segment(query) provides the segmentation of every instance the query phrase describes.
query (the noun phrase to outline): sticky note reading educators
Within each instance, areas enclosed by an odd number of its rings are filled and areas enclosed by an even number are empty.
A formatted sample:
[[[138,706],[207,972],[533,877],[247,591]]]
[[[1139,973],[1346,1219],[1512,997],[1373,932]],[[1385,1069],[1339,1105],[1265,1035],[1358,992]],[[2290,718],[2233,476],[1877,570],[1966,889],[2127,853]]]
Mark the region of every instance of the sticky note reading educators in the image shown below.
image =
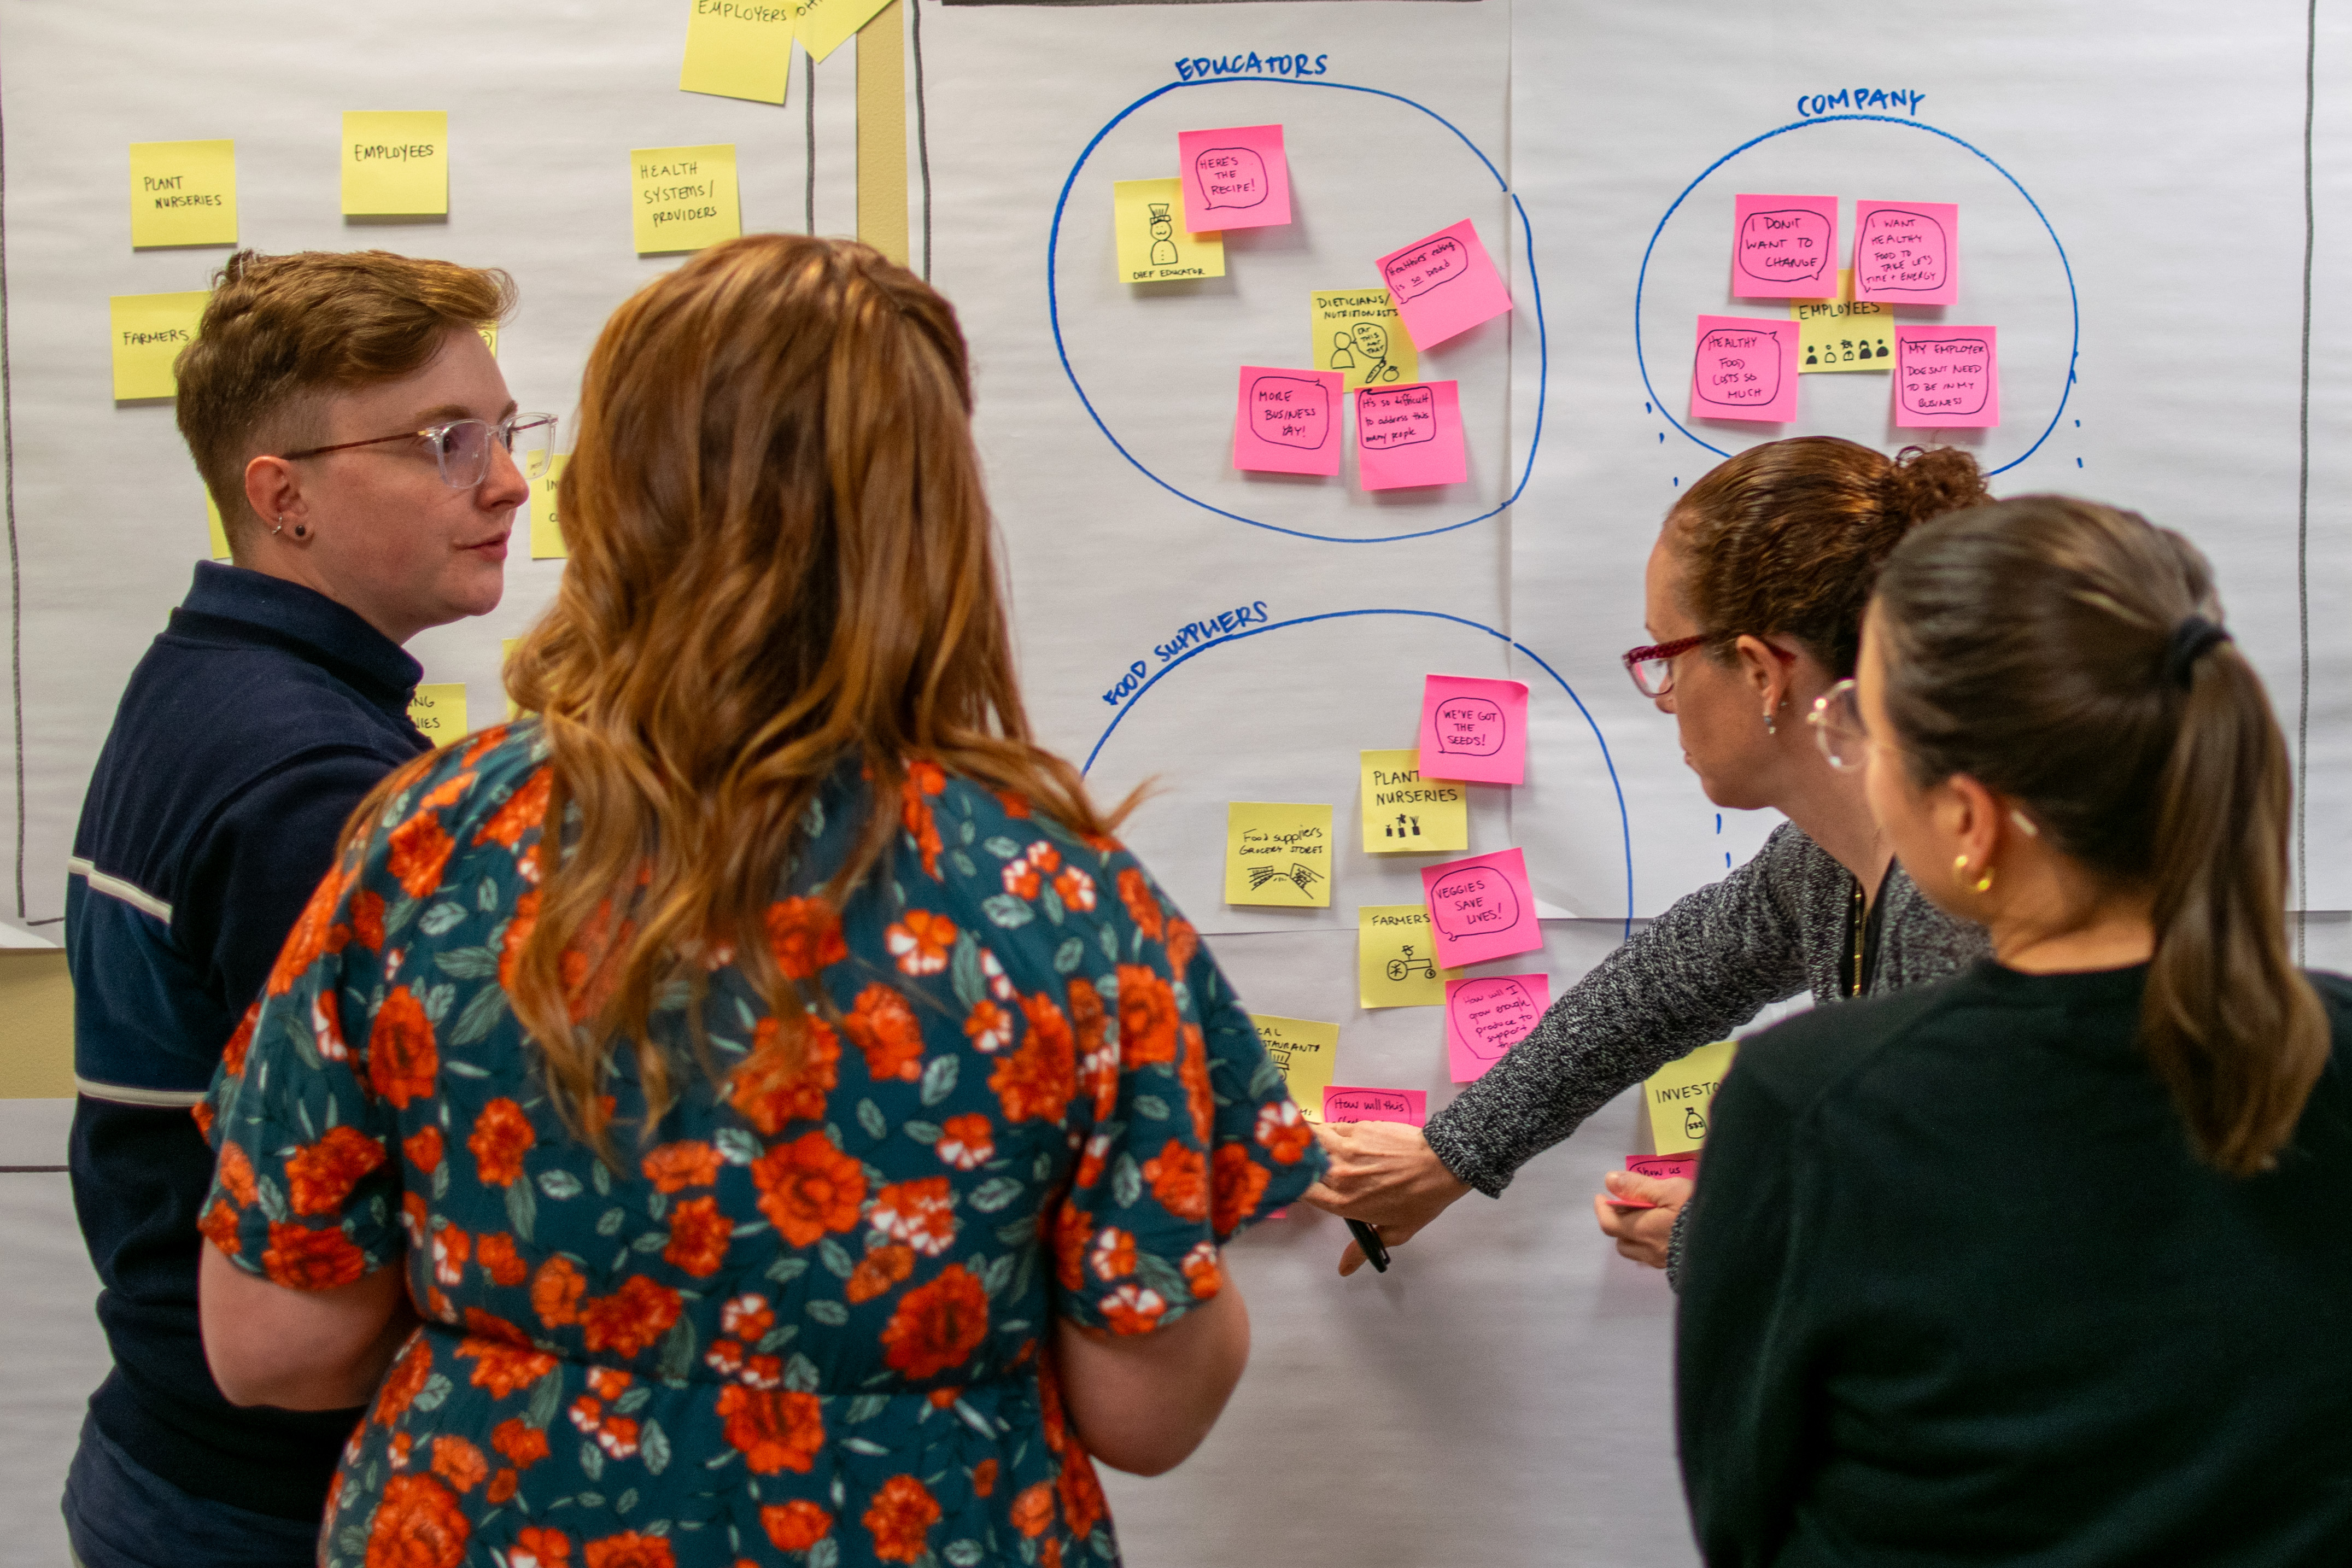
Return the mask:
[[[448,120],[446,111],[352,111],[342,115],[341,212],[347,216],[436,216],[448,213]]]
[[[1456,782],[1423,779],[1418,750],[1366,750],[1360,753],[1363,849],[1368,853],[1457,852],[1467,847],[1467,792]]]
[[[1189,233],[1183,227],[1181,180],[1168,178],[1113,182],[1115,237],[1119,280],[1124,283],[1159,282],[1225,276],[1222,233]]]
[[[793,20],[786,0],[688,0],[689,15],[679,82],[681,90],[781,105],[785,101],[791,65]]]
[[[1248,803],[1229,803],[1224,901],[1230,904],[1328,908],[1331,888],[1332,807],[1326,804]]]
[[[1341,374],[1346,391],[1416,382],[1419,378],[1418,354],[1391,296],[1385,288],[1364,289],[1315,290],[1310,293],[1310,362]]]
[[[1835,300],[1790,301],[1790,316],[1799,325],[1801,354],[1800,374],[1889,371],[1892,367],[1892,310],[1888,304],[1854,300],[1853,270],[1839,272],[1839,293]]]
[[[236,183],[233,140],[131,143],[129,151],[131,227],[132,247],[231,245],[237,243]]]
[[[419,684],[408,710],[411,720],[429,742],[437,746],[468,733],[466,686],[462,683]]]
[[[530,454],[531,471],[525,476],[530,484],[530,540],[531,559],[568,559],[568,548],[561,528],[558,506],[558,486],[570,454]]]
[[[1731,1067],[1738,1042],[1725,1041],[1706,1046],[1661,1069],[1643,1084],[1643,1097],[1649,1108],[1654,1143],[1659,1153],[1671,1153],[1700,1148],[1706,1137],[1714,1094]]]
[[[113,395],[118,401],[173,396],[176,389],[173,366],[178,353],[194,340],[208,292],[199,290],[157,294],[116,296],[110,300]]]
[[[1360,1005],[1366,1008],[1444,1005],[1444,979],[1435,962],[1433,933],[1426,909],[1420,905],[1360,906],[1359,910]]]
[[[741,230],[736,172],[736,149],[732,143],[700,146],[640,149],[630,152],[634,244],[640,255],[692,251],[740,236]]]
[[[1290,1094],[1308,1119],[1320,1120],[1324,1089],[1331,1083],[1340,1031],[1339,1025],[1274,1016],[1251,1015],[1251,1020],[1270,1057],[1284,1076]]]

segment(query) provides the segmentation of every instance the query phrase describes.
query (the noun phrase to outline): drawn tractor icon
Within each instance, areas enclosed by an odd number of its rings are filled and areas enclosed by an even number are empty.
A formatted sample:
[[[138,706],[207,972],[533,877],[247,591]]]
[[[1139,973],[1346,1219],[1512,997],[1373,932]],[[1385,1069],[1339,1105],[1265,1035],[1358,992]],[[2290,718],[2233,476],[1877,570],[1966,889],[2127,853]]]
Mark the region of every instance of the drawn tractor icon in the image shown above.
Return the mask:
[[[1386,966],[1386,975],[1391,982],[1401,982],[1415,973],[1424,979],[1434,980],[1436,973],[1433,961],[1428,958],[1414,958],[1412,946],[1409,944],[1402,947],[1402,956],[1389,961]]]

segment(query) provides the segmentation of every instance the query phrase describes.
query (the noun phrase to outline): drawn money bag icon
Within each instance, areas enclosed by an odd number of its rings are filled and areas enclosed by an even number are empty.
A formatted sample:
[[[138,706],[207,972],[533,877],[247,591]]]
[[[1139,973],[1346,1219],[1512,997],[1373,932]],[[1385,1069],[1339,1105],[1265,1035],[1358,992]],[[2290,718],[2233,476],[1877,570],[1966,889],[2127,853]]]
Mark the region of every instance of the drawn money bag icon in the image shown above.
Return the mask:
[[[1172,241],[1172,222],[1170,216],[1170,203],[1150,203],[1150,231],[1153,243],[1150,255],[1150,264],[1157,267],[1171,266],[1179,261],[1179,252]]]
[[[1707,1127],[1705,1119],[1699,1116],[1695,1107],[1685,1107],[1685,1134],[1694,1139],[1704,1139]]]
[[[1356,342],[1371,363],[1364,371],[1363,381],[1366,384],[1397,381],[1402,376],[1398,368],[1387,363],[1389,342],[1385,329],[1374,322],[1360,322],[1352,330]]]
[[[1327,365],[1328,369],[1342,371],[1354,368],[1356,363],[1349,347],[1350,339],[1345,331],[1335,331],[1333,351]]]

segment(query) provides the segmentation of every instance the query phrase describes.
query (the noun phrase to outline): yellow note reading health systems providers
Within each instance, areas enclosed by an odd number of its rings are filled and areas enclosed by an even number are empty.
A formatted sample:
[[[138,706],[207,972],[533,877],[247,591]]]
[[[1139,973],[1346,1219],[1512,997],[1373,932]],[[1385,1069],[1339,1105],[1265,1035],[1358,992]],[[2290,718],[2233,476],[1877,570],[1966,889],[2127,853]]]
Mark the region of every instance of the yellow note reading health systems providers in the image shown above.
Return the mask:
[[[781,105],[786,101],[794,25],[787,0],[688,0],[688,23],[679,80],[680,90]]]
[[[444,111],[346,111],[342,116],[341,212],[347,216],[436,216],[448,213],[448,150],[447,114]]]
[[[1701,1148],[1708,1131],[1716,1091],[1730,1068],[1738,1042],[1727,1040],[1705,1046],[1661,1069],[1643,1083],[1643,1097],[1649,1110],[1656,1152],[1674,1153]]]
[[[838,47],[858,32],[886,6],[890,0],[791,0],[794,31],[807,53],[814,59],[822,62]],[[900,46],[895,37],[888,44],[894,50]]]
[[[1337,1024],[1272,1016],[1249,1016],[1271,1058],[1282,1072],[1290,1094],[1308,1121],[1321,1121],[1324,1089],[1332,1084],[1340,1028]]]
[[[1231,904],[1328,908],[1330,902],[1332,858],[1332,807],[1326,804],[1229,803],[1224,901]]]
[[[463,683],[419,684],[409,706],[409,717],[425,737],[436,746],[443,745],[468,732],[467,690]]]
[[[1459,852],[1467,849],[1466,789],[1457,782],[1423,780],[1418,771],[1420,755],[1417,749],[1364,751],[1360,753],[1363,849],[1368,853]]]
[[[175,392],[174,361],[181,351],[194,340],[208,292],[192,291],[110,297],[110,303],[113,396],[117,401],[172,397]]]
[[[1892,310],[1885,302],[1854,300],[1853,271],[1849,268],[1839,271],[1839,293],[1834,300],[1791,300],[1790,315],[1800,325],[1800,374],[1891,370]]]
[[[1457,975],[1459,971],[1440,971],[1435,963],[1433,931],[1425,905],[1412,905],[1359,907],[1360,1005],[1366,1008],[1444,1005],[1444,978]]]
[[[562,531],[558,506],[558,483],[568,462],[569,454],[532,455],[531,472],[526,476],[530,485],[530,557],[535,560],[568,558],[568,548]]]
[[[736,147],[731,143],[699,146],[639,149],[630,152],[635,248],[640,255],[695,251],[741,234],[736,170]]]
[[[1192,234],[1183,230],[1182,182],[1172,178],[1113,182],[1115,235],[1119,280],[1124,283],[1157,282],[1225,276],[1222,233]]]
[[[232,552],[219,510],[207,487],[205,492],[205,500],[209,534],[211,558],[215,561],[231,559]]]
[[[1388,289],[1310,291],[1310,366],[1343,374],[1345,390],[1412,383],[1419,381],[1417,353]]]
[[[131,230],[132,247],[236,245],[238,232],[234,142],[231,139],[131,143],[129,150]]]

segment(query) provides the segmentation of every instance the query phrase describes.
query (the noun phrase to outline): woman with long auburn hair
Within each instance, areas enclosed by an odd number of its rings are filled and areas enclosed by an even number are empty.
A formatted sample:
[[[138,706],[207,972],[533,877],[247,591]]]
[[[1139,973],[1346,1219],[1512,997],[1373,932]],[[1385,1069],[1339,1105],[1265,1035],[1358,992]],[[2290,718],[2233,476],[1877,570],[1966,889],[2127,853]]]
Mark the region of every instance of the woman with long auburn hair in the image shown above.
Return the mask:
[[[1117,1558],[1090,1458],[1147,1474],[1174,1466],[1206,1435],[1246,1361],[1247,1317],[1219,1247],[1311,1184],[1322,1156],[1198,934],[1116,840],[1072,768],[1031,742],[1013,675],[990,521],[971,437],[967,353],[951,310],[928,285],[859,244],[768,235],[717,246],[638,292],[609,321],[586,367],[577,448],[560,486],[571,555],[556,605],[509,661],[509,688],[529,716],[404,769],[364,805],[213,1093],[220,1167],[206,1217],[206,1350],[231,1396],[280,1404],[375,1402],[346,1456],[326,1536],[351,1561],[451,1563],[487,1546],[514,1563],[1062,1563]]]

